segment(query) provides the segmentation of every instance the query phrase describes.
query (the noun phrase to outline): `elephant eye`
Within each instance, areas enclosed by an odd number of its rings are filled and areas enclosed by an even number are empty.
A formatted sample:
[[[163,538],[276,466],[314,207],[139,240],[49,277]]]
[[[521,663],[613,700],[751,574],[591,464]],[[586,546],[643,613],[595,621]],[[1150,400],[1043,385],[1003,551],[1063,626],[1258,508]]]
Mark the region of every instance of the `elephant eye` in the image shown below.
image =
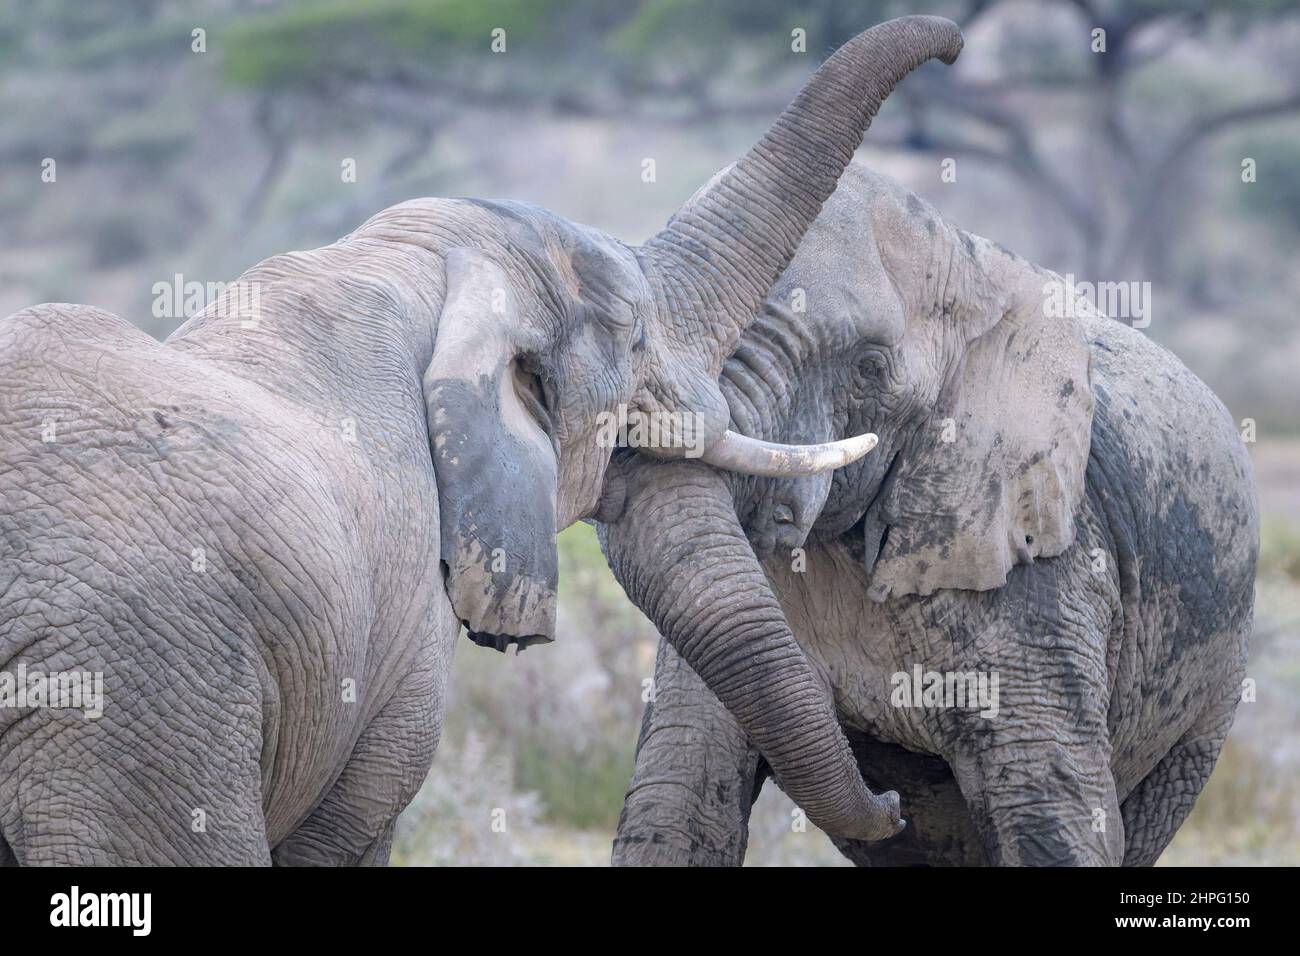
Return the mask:
[[[858,366],[859,374],[866,375],[870,375],[878,373],[885,364],[885,359],[882,353],[877,350],[869,350],[859,359]]]
[[[548,436],[554,436],[554,422],[551,405],[541,375],[527,367],[526,361],[521,358],[512,363],[512,375],[515,391],[524,407]]]
[[[889,372],[890,366],[889,360],[883,350],[872,348],[863,353],[852,367],[852,376],[858,384],[876,384]]]

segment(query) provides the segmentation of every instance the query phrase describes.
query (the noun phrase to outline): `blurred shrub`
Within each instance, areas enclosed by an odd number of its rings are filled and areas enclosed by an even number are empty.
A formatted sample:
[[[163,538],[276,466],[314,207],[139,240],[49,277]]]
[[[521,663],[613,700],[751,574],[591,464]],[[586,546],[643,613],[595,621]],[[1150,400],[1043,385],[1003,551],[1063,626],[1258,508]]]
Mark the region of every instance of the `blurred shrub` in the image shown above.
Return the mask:
[[[1159,861],[1161,865],[1253,865],[1300,866],[1300,829],[1297,825],[1297,813],[1300,809],[1300,785],[1294,764],[1281,766],[1238,733],[1226,742],[1212,776],[1179,833]]]
[[[795,829],[794,825],[796,804],[770,779],[765,785],[751,813],[749,828],[749,838],[745,860],[745,866],[834,866],[845,867],[853,865],[837,850],[827,835],[811,824],[806,824],[806,829]]]
[[[1261,527],[1259,569],[1261,575],[1271,575],[1300,583],[1300,530],[1288,522],[1275,520],[1264,522]]]
[[[540,809],[535,795],[515,790],[509,757],[472,731],[459,740],[445,739],[439,745],[434,771],[429,774],[417,796],[398,820],[390,862],[396,865],[418,865],[503,866],[526,861],[526,835],[535,828]]]
[[[512,743],[516,755],[515,778],[517,787],[536,792],[544,807],[546,820],[580,829],[598,829],[607,832],[612,839],[633,767],[633,756],[637,727],[632,726],[613,731],[609,736],[627,738],[597,741],[580,749],[550,735],[526,731]]]

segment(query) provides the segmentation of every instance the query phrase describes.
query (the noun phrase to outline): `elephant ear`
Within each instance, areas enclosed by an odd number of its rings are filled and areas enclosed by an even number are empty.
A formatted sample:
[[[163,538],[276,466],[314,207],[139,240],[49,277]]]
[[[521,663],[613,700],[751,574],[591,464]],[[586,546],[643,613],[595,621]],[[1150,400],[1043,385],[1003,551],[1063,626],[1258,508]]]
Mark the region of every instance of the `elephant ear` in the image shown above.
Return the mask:
[[[446,255],[446,295],[437,330],[433,358],[424,375],[428,427],[439,499],[442,561],[446,567],[447,592],[455,612],[474,642],[504,651],[511,642],[521,647],[554,639],[558,571],[556,497],[558,463],[554,445],[524,405],[513,379],[518,356],[529,344],[517,340],[523,325],[509,279],[501,267],[478,250],[455,248]]]
[[[970,341],[959,369],[946,388],[931,419],[910,438],[881,490],[881,505],[868,513],[865,530],[867,558],[878,555],[870,572],[869,595],[875,601],[911,594],[926,595],[941,589],[987,590],[1003,586],[1012,567],[1059,554],[1074,541],[1074,517],[1083,496],[1094,402],[1089,379],[1089,350],[1082,330],[1075,319],[1050,317],[1044,304],[1048,289],[1040,276],[1010,309],[985,321],[987,329]]]

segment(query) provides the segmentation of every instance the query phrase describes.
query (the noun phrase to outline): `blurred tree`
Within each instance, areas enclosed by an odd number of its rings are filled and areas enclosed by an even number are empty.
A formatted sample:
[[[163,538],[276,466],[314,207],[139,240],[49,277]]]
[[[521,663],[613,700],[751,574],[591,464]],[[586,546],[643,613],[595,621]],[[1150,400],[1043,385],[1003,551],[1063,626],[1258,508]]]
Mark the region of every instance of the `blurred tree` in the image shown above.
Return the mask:
[[[0,85],[46,69],[72,70],[94,80],[86,101],[65,104],[53,129],[17,124],[0,149],[0,162],[29,164],[57,149],[72,160],[94,146],[96,159],[151,169],[152,185],[196,219],[233,206],[242,232],[271,204],[300,142],[313,142],[324,131],[384,129],[383,181],[395,181],[422,161],[456,118],[489,110],[506,116],[541,110],[556,115],[683,124],[775,115],[798,79],[862,26],[919,8],[901,0],[530,0],[132,0],[110,7],[67,0],[0,9]],[[929,67],[903,85],[872,136],[872,145],[997,164],[1023,185],[1026,205],[1054,209],[1077,245],[1067,259],[1084,278],[1167,277],[1170,252],[1188,234],[1189,180],[1204,146],[1231,129],[1300,112],[1300,67],[1293,53],[1300,21],[1300,0],[926,0],[925,10],[954,17],[983,41],[956,70]],[[243,178],[240,198],[198,197],[191,176],[177,175],[192,129],[161,139],[139,126],[104,150],[96,131],[126,109],[142,114],[167,96],[172,79],[194,73],[191,30],[202,24],[210,52],[199,63],[241,94],[246,134],[262,153],[259,171]],[[1225,76],[1208,81],[1182,59],[1193,53],[1225,63]],[[793,29],[805,30],[807,55],[792,54]],[[165,241],[182,243],[199,231],[197,221]],[[1090,50],[1095,29],[1105,31],[1105,53]],[[494,30],[504,30],[505,55],[493,53]],[[1259,59],[1249,77],[1237,65],[1244,56]]]
[[[1258,180],[1269,184],[1268,190],[1252,190],[1243,192],[1243,205],[1253,213],[1267,219],[1280,219],[1285,227],[1300,233],[1300,177],[1295,174],[1300,168],[1300,137],[1274,137],[1264,138],[1253,137],[1245,143],[1245,154],[1256,161]]]
[[[231,82],[261,92],[257,126],[268,151],[268,167],[245,202],[252,212],[277,180],[296,134],[294,120],[273,120],[275,95],[298,94],[289,114],[302,124],[313,109],[394,123],[409,132],[409,142],[389,159],[387,172],[398,173],[427,152],[449,112],[488,107],[631,119],[645,114],[694,124],[721,116],[772,115],[785,103],[789,86],[778,79],[802,62],[791,55],[791,29],[806,31],[809,68],[867,24],[915,10],[916,4],[881,0],[639,0],[614,6],[593,0],[382,0],[361,4],[334,1],[309,5],[286,4],[233,22],[225,38],[225,74]],[[998,74],[974,82],[960,71],[926,70],[899,92],[907,108],[906,125],[872,143],[1004,165],[1035,196],[1057,210],[1077,240],[1081,276],[1108,279],[1136,266],[1153,278],[1166,277],[1169,247],[1181,224],[1180,194],[1190,163],[1209,140],[1232,127],[1300,111],[1300,75],[1280,76],[1279,89],[1224,102],[1197,89],[1146,90],[1145,109],[1134,108],[1145,69],[1188,45],[1231,49],[1262,23],[1271,28],[1300,14],[1298,0],[1042,0],[1038,8],[1065,12],[1064,29],[1043,31],[1037,21],[1024,26],[1022,0],[932,0],[926,10],[952,16],[969,29],[996,18],[1002,49]],[[1070,136],[1035,128],[1030,117],[1065,113],[1079,119]],[[494,29],[506,29],[507,57],[493,57],[488,44]],[[1136,123],[1153,112],[1159,118],[1185,114],[1179,125]],[[1097,29],[1104,31],[1104,49],[1093,49]]]
[[[1000,13],[1004,36],[1001,75],[975,83],[953,71],[930,71],[899,91],[908,108],[909,127],[890,145],[976,158],[1004,165],[1043,201],[1056,208],[1077,236],[1081,278],[1127,279],[1136,265],[1146,278],[1167,279],[1170,250],[1181,224],[1187,171],[1208,140],[1239,125],[1300,113],[1300,72],[1291,43],[1272,50],[1259,33],[1282,34],[1298,27],[1300,3],[1295,0],[1065,0],[1044,2],[1074,11],[1073,27],[1021,36],[1015,25],[1026,4],[1003,0],[969,0],[948,9],[968,30]],[[1209,47],[1225,60],[1249,39],[1264,55],[1273,55],[1278,90],[1234,90],[1243,83],[1221,82],[1212,89],[1138,87],[1152,65],[1189,46]],[[1070,136],[1031,127],[1028,116],[1069,116],[1078,120]],[[1057,134],[1049,151],[1047,133]]]

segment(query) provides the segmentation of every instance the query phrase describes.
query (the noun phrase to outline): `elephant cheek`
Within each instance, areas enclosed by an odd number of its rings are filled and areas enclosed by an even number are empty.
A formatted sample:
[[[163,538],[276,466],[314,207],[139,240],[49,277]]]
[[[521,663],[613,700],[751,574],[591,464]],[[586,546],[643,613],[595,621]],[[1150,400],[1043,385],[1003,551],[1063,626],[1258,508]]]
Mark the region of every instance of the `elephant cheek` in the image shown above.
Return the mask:
[[[557,461],[546,436],[515,414],[503,415],[498,390],[485,381],[482,390],[459,378],[432,382],[428,394],[433,455],[439,497],[442,559],[446,568],[448,594],[454,610],[475,642],[504,651],[511,642],[523,646],[554,639],[558,566],[555,541]]]

